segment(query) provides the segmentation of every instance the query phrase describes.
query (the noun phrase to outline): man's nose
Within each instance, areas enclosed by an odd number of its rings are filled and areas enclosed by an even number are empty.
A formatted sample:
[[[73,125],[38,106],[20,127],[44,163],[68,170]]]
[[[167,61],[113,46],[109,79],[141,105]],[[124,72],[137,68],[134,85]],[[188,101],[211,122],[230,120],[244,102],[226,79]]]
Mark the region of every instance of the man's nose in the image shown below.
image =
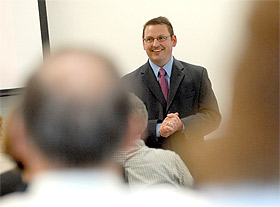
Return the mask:
[[[156,39],[154,39],[153,44],[154,47],[158,46],[159,44],[158,40]]]

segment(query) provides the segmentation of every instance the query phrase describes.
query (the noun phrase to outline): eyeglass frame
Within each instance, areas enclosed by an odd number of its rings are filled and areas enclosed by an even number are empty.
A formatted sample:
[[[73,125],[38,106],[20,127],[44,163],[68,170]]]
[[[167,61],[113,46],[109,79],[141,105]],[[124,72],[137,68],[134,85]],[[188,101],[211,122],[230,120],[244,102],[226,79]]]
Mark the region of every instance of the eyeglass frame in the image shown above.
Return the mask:
[[[174,35],[170,35],[166,36],[161,35],[156,38],[151,37],[147,38],[143,38],[143,40],[147,43],[152,43],[153,43],[155,39],[159,42],[165,42],[169,36],[170,37]],[[149,40],[147,39],[151,38],[151,41],[149,42]],[[159,40],[159,38],[164,38],[161,40]]]

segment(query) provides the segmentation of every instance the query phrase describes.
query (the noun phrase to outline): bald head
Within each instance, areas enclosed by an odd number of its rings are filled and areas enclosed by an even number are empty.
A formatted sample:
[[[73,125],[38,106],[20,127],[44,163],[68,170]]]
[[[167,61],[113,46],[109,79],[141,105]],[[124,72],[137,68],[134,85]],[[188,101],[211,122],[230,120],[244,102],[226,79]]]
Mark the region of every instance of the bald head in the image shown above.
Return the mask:
[[[88,98],[91,99],[95,96],[100,98],[108,92],[114,88],[114,85],[119,78],[117,71],[114,65],[105,57],[97,53],[92,52],[87,50],[81,50],[74,49],[70,50],[63,50],[58,52],[52,56],[47,58],[38,75],[43,85],[54,93],[58,94],[59,96],[63,96],[77,100],[78,98],[83,100]]]
[[[33,75],[28,83],[22,106],[23,117],[30,140],[34,145],[48,160],[69,166],[86,166],[102,162],[109,159],[122,141],[123,134],[126,127],[129,110],[127,95],[119,86],[119,77],[115,66],[105,57],[95,52],[79,49],[69,49],[58,52],[47,58],[38,71]]]

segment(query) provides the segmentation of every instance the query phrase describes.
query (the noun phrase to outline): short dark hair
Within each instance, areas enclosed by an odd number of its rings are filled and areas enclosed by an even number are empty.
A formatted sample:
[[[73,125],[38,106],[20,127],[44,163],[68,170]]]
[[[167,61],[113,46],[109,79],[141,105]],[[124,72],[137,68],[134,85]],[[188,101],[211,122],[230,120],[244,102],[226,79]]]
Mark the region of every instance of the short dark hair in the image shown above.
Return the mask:
[[[115,151],[121,143],[126,129],[128,115],[130,112],[130,107],[128,99],[128,95],[124,89],[119,86],[117,80],[114,88],[103,97],[101,98],[90,95],[90,100],[84,101],[74,100],[70,100],[60,96],[51,89],[40,79],[40,71],[32,76],[27,85],[25,94],[21,106],[21,110],[30,140],[35,146],[46,158],[55,163],[72,167],[85,167],[101,163],[111,158]],[[103,57],[101,61],[108,67],[112,65],[110,61]],[[101,57],[99,54],[92,52],[93,56]],[[115,68],[107,68],[112,71],[110,74],[115,72]],[[84,68],[78,68],[80,71]],[[116,80],[120,78],[115,76]],[[74,51],[79,53],[82,51]],[[93,76],[92,81],[95,81]],[[86,53],[91,54],[87,51]]]
[[[166,17],[160,16],[156,18],[154,18],[152,19],[145,23],[145,24],[143,28],[142,38],[144,38],[144,34],[145,30],[148,25],[157,25],[162,24],[167,25],[168,30],[171,36],[175,34],[174,33],[173,28],[171,23]]]

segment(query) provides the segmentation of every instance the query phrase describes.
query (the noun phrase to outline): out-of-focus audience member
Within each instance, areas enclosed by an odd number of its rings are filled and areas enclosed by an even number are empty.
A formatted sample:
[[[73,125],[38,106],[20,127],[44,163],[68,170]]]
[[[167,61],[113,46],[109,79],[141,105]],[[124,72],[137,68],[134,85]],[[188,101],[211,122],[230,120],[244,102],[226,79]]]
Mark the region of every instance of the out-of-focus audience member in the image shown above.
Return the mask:
[[[231,117],[227,131],[221,139],[209,141],[203,146],[193,146],[193,155],[197,164],[201,171],[199,179],[199,184],[198,188],[214,201],[216,205],[227,206],[280,206],[279,181],[279,1],[255,1],[251,3],[253,10],[249,22],[249,35],[247,48],[244,52],[237,68],[234,83],[233,100]]]
[[[0,174],[0,196],[2,196],[15,192],[20,192],[25,190],[27,185],[25,181],[23,181],[22,174],[22,167],[21,163],[17,162],[16,167],[12,167],[12,169],[9,169]],[[8,140],[7,133],[5,133],[3,121],[2,120],[1,127],[0,137],[1,147],[1,154],[6,155],[4,156],[9,156],[8,146],[7,145]],[[10,115],[5,128],[6,129],[8,128],[13,117],[14,115],[15,117],[15,112],[14,112],[10,114]],[[7,162],[11,160],[6,161]]]
[[[3,130],[3,119],[1,115],[0,117],[0,139],[1,137],[0,141],[2,144]]]
[[[25,193],[11,194],[3,197],[0,203],[1,206],[75,206],[79,205],[91,206],[94,198],[94,202],[102,201],[104,205],[109,204],[113,199],[115,203],[125,202],[126,189],[121,178],[118,174],[118,170],[111,163],[111,158],[115,151],[122,142],[127,123],[127,119],[129,112],[129,103],[126,93],[118,87],[119,76],[115,67],[107,58],[97,53],[84,49],[65,49],[48,57],[28,82],[24,96],[16,114],[13,118],[9,127],[8,146],[11,155],[24,166],[25,177],[29,181],[29,185]]]
[[[17,192],[21,192],[26,190],[27,185],[28,184],[24,182],[22,178],[22,172],[20,171],[21,170],[16,168],[4,172],[0,174],[0,196],[3,196],[12,193]]]
[[[146,137],[146,133],[148,121],[148,113],[145,105],[135,94],[131,93],[129,95],[131,106],[131,114],[129,120],[127,135],[129,141],[130,140],[131,145],[125,146],[116,155],[116,161],[123,166],[125,173],[125,177],[129,185],[132,190],[141,190],[152,187],[159,186],[178,189],[183,189],[181,188],[190,189],[193,185],[193,178],[185,164],[175,152],[167,150],[150,148],[146,146],[144,140]]]

